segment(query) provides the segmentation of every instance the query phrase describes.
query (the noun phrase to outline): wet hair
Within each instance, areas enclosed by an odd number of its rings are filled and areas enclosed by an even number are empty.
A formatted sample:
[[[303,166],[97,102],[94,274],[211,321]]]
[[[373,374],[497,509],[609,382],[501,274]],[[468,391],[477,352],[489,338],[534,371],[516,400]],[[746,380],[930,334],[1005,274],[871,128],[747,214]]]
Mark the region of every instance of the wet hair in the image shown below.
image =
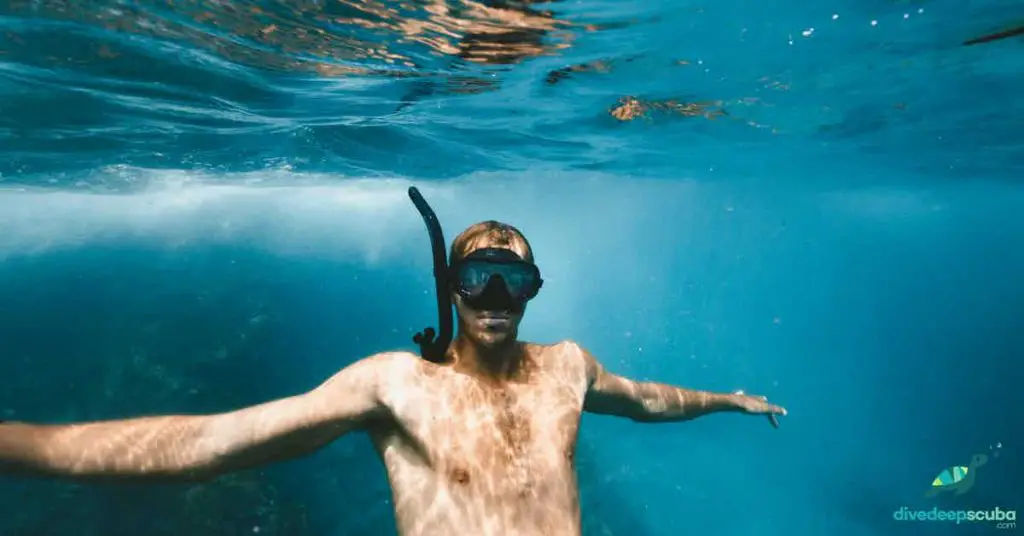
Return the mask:
[[[449,264],[454,264],[476,250],[489,247],[509,249],[523,254],[524,261],[534,262],[532,249],[524,234],[513,226],[493,220],[489,220],[471,225],[453,240],[450,253]]]

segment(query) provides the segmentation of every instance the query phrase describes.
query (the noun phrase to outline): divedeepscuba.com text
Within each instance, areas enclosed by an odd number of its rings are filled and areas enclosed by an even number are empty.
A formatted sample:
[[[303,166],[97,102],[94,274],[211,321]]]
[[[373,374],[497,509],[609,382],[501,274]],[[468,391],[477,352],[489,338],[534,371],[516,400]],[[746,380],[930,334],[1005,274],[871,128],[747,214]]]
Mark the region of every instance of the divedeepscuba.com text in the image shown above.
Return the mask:
[[[941,510],[935,507],[929,510],[912,509],[905,506],[893,512],[893,519],[897,521],[917,521],[967,523],[995,523],[995,528],[1008,529],[1016,527],[1016,510],[1008,510],[997,507],[987,510]]]

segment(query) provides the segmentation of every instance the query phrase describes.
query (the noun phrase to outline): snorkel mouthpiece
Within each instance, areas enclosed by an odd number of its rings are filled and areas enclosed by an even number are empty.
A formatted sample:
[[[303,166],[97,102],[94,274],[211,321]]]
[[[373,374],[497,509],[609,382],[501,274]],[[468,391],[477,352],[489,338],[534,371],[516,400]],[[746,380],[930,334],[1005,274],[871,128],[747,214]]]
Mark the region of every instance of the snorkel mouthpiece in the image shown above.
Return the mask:
[[[414,335],[413,342],[419,345],[421,356],[426,359],[435,363],[442,362],[453,337],[453,325],[451,297],[449,293],[448,276],[448,269],[443,232],[436,215],[416,187],[410,187],[407,193],[422,217],[429,233],[432,251],[440,331],[440,336],[435,340],[435,330],[431,327],[427,327],[421,332]]]

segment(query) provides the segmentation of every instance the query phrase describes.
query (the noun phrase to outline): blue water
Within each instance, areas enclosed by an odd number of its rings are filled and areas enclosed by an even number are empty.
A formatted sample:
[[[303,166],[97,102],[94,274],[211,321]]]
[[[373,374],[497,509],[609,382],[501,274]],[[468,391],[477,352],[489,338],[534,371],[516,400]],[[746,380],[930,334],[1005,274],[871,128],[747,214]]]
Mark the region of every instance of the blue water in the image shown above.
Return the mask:
[[[891,535],[1009,533],[989,525],[894,521],[897,509],[1021,509],[1024,331],[1024,220],[1024,37],[965,46],[963,42],[1024,25],[1020,2],[881,1],[805,3],[441,2],[40,2],[8,1],[0,7],[0,376],[0,418],[49,423],[147,414],[223,411],[307,390],[349,362],[379,350],[412,347],[411,335],[435,321],[427,235],[404,190],[416,184],[434,206],[450,237],[472,222],[495,218],[519,226],[531,240],[547,283],[525,318],[523,337],[543,342],[575,338],[617,373],[709,390],[743,389],[768,395],[791,411],[778,431],[758,419],[719,415],[684,424],[645,425],[587,415],[578,454],[586,535]],[[353,435],[306,459],[193,486],[108,486],[0,478],[0,535],[393,535],[387,482],[364,437]],[[926,499],[923,493],[943,467],[966,465],[976,452],[991,455],[970,493]]]

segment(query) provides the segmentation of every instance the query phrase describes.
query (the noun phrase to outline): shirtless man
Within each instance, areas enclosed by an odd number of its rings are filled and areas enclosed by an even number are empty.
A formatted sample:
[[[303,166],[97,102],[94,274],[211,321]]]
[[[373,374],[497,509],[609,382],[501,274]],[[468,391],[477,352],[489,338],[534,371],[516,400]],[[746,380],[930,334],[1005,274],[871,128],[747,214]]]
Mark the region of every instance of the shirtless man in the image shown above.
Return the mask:
[[[537,294],[542,283],[528,242],[516,228],[493,221],[472,225],[452,242],[452,290],[458,317],[458,333],[443,363],[435,364],[405,351],[382,353],[357,361],[307,393],[221,414],[158,416],[66,425],[0,424],[0,473],[94,479],[206,480],[230,472],[306,455],[353,430],[367,431],[384,464],[392,490],[397,527],[401,535],[506,535],[527,536],[580,535],[581,520],[573,456],[582,411],[626,417],[638,422],[668,422],[688,420],[714,412],[737,412],[773,416],[787,412],[754,395],[712,393],[626,379],[606,371],[596,359],[574,342],[543,345],[516,341],[527,302]]]

